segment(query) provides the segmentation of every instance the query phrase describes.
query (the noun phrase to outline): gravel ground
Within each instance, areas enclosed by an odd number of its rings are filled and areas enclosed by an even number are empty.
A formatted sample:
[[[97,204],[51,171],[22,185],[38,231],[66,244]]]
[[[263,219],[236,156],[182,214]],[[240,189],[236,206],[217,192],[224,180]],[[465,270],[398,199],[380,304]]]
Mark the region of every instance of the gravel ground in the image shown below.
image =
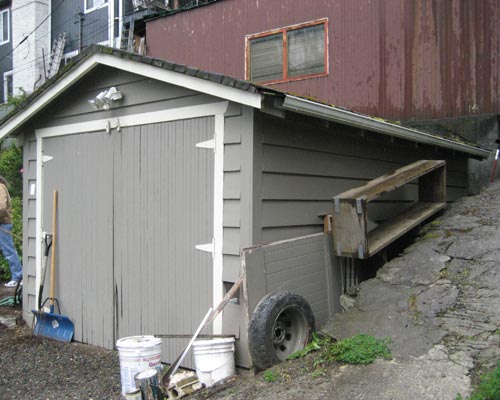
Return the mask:
[[[95,347],[76,343],[64,343],[39,337],[33,336],[31,328],[19,319],[21,311],[12,307],[0,307],[0,315],[12,322],[13,317],[17,317],[18,326],[8,328],[0,322],[0,399],[11,400],[28,400],[91,399],[95,400],[120,399],[120,382],[119,361],[117,352],[100,349]]]

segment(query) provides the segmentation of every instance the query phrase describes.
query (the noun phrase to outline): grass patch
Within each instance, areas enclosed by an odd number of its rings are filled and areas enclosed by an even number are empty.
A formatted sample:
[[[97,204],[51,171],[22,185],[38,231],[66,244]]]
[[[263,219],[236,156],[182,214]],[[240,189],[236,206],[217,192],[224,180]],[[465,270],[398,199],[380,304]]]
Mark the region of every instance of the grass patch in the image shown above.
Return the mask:
[[[472,394],[464,399],[461,395],[457,395],[456,400],[500,400],[500,362],[493,371],[487,373],[480,377],[480,382],[477,387]]]
[[[316,378],[327,375],[327,367],[335,362],[354,364],[369,364],[373,362],[378,358],[390,359],[391,355],[388,346],[391,338],[377,339],[371,335],[359,334],[352,337],[339,340],[338,341],[327,335],[320,333],[314,333],[312,341],[303,349],[288,356],[287,360],[293,360],[302,358],[307,356],[311,353],[316,352],[306,361],[308,367],[302,370],[305,372],[312,372],[312,378]],[[264,372],[264,380],[268,382],[272,382],[283,379],[281,375],[270,369]]]
[[[381,339],[377,339],[372,336],[364,334],[360,334],[352,337],[341,340],[330,345],[327,350],[327,354],[333,360],[340,362],[352,364],[370,364],[378,358],[391,358],[391,355],[388,349],[389,338]]]
[[[271,369],[269,369],[263,372],[263,378],[266,382],[271,383],[278,381],[279,377],[279,374],[275,371]]]
[[[352,364],[367,364],[371,363],[377,358],[391,358],[388,346],[391,338],[377,339],[371,335],[363,334],[359,334],[349,338],[342,339],[337,341],[328,336],[321,336],[314,333],[312,342],[308,344],[305,348],[291,355],[287,359],[289,360],[301,358],[313,351],[318,351],[319,353],[313,361],[313,366],[317,369],[334,361]]]

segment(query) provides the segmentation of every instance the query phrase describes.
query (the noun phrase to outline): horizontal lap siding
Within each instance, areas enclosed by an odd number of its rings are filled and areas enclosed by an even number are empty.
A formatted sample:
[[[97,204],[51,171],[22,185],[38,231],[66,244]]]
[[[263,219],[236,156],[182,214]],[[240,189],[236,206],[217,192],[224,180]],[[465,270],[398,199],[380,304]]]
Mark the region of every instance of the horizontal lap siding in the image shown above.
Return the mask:
[[[373,179],[420,159],[443,159],[447,161],[447,193],[449,202],[466,195],[467,163],[465,156],[446,151],[430,146],[418,145],[414,143],[331,123],[326,126],[320,126],[311,119],[284,120],[262,114],[256,117],[256,126],[261,143],[262,168],[261,173],[261,221],[263,243],[321,231],[323,224],[322,215],[332,213],[332,197],[354,187],[360,186]],[[417,180],[370,203],[369,207],[370,219],[381,222],[405,208],[418,198]]]
[[[23,191],[24,195],[23,204],[23,265],[23,280],[24,284],[23,297],[24,310],[37,309],[36,300],[36,250],[35,246],[36,228],[36,196],[31,194],[31,185],[36,185],[36,140],[32,140],[25,141],[23,149],[23,165],[26,166],[23,179]],[[25,227],[28,227],[27,232]]]
[[[223,247],[224,260],[223,275],[223,281],[233,282],[237,280],[241,269],[241,264],[239,260],[240,250],[253,244],[251,240],[251,205],[250,198],[251,192],[250,181],[252,172],[253,122],[252,109],[245,107],[236,107],[232,105],[225,119],[224,174]]]
[[[325,261],[324,235],[316,235],[311,237],[303,238],[287,242],[264,246],[264,260],[266,291],[268,293],[278,290],[288,290],[303,296],[311,306],[318,326],[327,320],[329,315],[326,268]]]

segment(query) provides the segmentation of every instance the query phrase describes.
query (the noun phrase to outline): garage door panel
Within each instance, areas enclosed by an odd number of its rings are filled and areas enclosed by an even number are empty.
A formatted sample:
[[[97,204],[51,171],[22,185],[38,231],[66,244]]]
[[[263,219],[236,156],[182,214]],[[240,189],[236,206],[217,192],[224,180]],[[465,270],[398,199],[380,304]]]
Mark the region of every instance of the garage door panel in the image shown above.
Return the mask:
[[[58,190],[59,201],[58,214],[58,232],[56,246],[56,285],[55,296],[59,299],[62,313],[70,318],[75,324],[75,340],[85,343],[90,343],[109,348],[113,346],[112,304],[112,163],[109,155],[112,150],[112,139],[105,133],[93,133],[43,139],[43,153],[54,158],[43,165],[42,231],[52,232],[52,200],[53,189]],[[49,280],[49,272],[44,286],[48,296]]]
[[[212,301],[212,255],[195,249],[195,245],[211,242],[213,234],[213,151],[196,148],[195,144],[214,138],[214,117],[195,119],[163,123],[122,129],[121,135],[115,135],[114,227],[115,231],[114,245],[115,251],[115,282],[118,304],[118,317],[116,321],[117,337],[141,334],[163,334],[192,333],[209,308]],[[166,361],[176,358],[185,344],[181,341],[164,340],[163,356]]]

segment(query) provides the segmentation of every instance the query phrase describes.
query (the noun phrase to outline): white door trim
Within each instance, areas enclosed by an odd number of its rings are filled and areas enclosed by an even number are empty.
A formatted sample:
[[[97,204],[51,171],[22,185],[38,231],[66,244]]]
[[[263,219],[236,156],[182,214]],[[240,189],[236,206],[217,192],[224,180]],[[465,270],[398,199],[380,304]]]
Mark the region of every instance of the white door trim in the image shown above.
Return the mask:
[[[223,298],[223,199],[224,159],[224,115],[220,113],[215,116],[215,132],[214,139],[215,143],[214,176],[214,198],[213,227],[214,231],[213,240],[214,245],[213,262],[213,308],[216,308]],[[220,314],[213,322],[213,334],[222,334],[222,315]]]
[[[226,100],[221,102],[211,103],[172,109],[129,115],[118,117],[107,118],[78,123],[36,129],[36,138],[42,138],[53,137],[74,134],[91,132],[142,125],[203,117],[216,115],[225,113],[229,104]]]
[[[43,156],[42,139],[37,137],[37,146],[36,150],[37,154],[36,171],[36,244],[35,248],[36,260],[35,288],[39,288],[41,283],[42,253],[42,244],[43,238],[42,223],[43,195],[42,197],[43,180],[42,175]],[[39,305],[39,290],[35,289],[35,304]]]

